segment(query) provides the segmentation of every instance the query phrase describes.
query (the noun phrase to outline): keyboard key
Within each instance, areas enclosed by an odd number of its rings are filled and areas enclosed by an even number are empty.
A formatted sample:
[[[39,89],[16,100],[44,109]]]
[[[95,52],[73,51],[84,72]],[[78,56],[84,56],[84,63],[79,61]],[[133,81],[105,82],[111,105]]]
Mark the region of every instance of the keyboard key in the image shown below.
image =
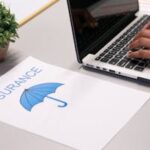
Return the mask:
[[[142,72],[145,68],[138,66],[134,68],[134,70]]]
[[[138,66],[143,67],[143,68],[147,66],[147,63],[143,62],[140,62],[138,65]]]
[[[113,57],[113,55],[109,54],[105,55],[106,56],[104,57],[109,59]]]
[[[98,56],[101,57],[102,57],[106,54],[104,53],[102,53]]]
[[[120,59],[124,56],[120,55],[116,55],[115,57],[116,59]]]
[[[112,59],[109,61],[109,64],[115,65],[119,60],[120,59],[114,59],[116,58]]]
[[[150,62],[150,60],[148,59],[142,59],[141,58],[142,62],[149,64]]]
[[[131,63],[136,64],[137,64],[141,61],[137,59],[133,59],[132,58]],[[128,59],[129,59],[129,58],[128,57]]]
[[[130,61],[126,66],[126,68],[131,69],[133,69],[135,67],[137,63],[132,63],[132,61]]]
[[[104,62],[105,62],[105,63],[109,61],[109,58],[104,58],[106,57],[103,58],[99,61]]]
[[[108,49],[104,50],[104,53],[106,53],[111,49],[107,48]]]
[[[115,55],[118,51],[111,51],[107,54],[111,55]]]
[[[117,65],[121,67],[123,67],[127,64],[129,60],[127,59],[122,59]]]
[[[119,51],[116,47],[112,49],[111,52],[118,52]]]
[[[119,55],[126,55],[127,53],[127,51],[121,51],[120,50]]]
[[[106,49],[110,49],[109,50],[113,48],[115,44],[113,43]]]
[[[128,44],[126,47],[122,49],[122,51],[126,52],[130,51],[129,50]]]

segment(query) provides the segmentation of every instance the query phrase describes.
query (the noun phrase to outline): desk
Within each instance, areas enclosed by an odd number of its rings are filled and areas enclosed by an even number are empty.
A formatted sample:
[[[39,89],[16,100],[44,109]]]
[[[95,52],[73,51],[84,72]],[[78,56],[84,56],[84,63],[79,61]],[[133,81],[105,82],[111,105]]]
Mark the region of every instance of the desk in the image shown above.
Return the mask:
[[[71,30],[68,13],[66,5],[66,2],[62,0],[40,15],[19,29],[19,38],[16,43],[10,45],[10,50],[8,58],[4,64],[0,64],[2,68],[0,73],[2,74],[11,68],[19,62],[29,55],[33,56],[45,62],[65,68],[91,76],[98,78],[120,85],[127,87],[144,91],[150,93],[150,88],[127,80],[122,80],[122,79],[95,73],[83,69],[80,64],[77,63],[76,59]],[[116,136],[111,142],[106,145],[105,150],[150,150],[150,141],[149,143],[150,135],[150,101],[145,106]],[[29,150],[33,149],[39,150],[43,149],[48,150],[48,149],[55,150],[54,148],[50,146],[49,142],[46,140],[39,141],[40,137],[34,136],[25,135],[25,140],[27,144],[19,142],[18,143],[12,138],[7,138],[10,133],[15,137],[21,138],[20,134],[25,131],[18,131],[17,133],[12,129],[6,131],[5,125],[1,124],[4,130],[0,133],[4,136],[3,137],[9,144],[0,142],[0,148],[4,150],[14,149],[15,150],[19,147],[23,150],[28,148]],[[57,150],[68,150],[65,146],[62,148],[57,148]],[[5,147],[1,148],[2,143]]]

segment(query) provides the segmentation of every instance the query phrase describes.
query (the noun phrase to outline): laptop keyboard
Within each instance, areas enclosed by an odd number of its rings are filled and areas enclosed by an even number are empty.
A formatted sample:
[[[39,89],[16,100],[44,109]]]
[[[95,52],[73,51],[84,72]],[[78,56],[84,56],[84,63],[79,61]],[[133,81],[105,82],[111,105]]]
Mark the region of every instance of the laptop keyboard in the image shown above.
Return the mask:
[[[130,69],[134,69],[134,70],[142,72],[145,68],[150,62],[150,60],[144,59],[132,59],[127,57],[128,49],[129,51],[128,46],[129,44],[137,33],[138,33],[147,22],[150,21],[150,16],[145,15],[139,20],[130,28],[121,36],[113,43],[106,49],[97,57],[96,56],[95,60],[98,61],[110,64],[119,66],[120,67],[124,67]]]

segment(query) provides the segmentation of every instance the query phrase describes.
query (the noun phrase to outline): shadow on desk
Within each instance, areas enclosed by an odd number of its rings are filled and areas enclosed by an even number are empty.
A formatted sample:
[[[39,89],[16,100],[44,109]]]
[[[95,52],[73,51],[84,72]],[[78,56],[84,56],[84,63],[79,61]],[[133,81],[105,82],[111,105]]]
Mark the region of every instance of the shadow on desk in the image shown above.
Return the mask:
[[[18,64],[21,60],[20,57],[21,59],[21,55],[17,50],[17,52],[14,50],[9,50],[8,55],[5,61],[0,63],[0,76],[4,74]]]

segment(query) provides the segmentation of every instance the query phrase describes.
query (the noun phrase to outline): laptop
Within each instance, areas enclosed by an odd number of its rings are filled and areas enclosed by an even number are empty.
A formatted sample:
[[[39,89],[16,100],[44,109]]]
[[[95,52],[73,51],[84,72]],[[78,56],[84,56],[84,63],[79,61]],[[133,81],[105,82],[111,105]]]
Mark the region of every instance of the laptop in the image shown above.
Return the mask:
[[[77,0],[68,0],[67,2],[69,10],[74,40],[77,57],[78,62],[83,64],[83,66],[99,70],[113,74],[116,74],[122,76],[128,77],[137,80],[135,81],[140,81],[150,83],[150,60],[146,59],[133,59],[126,57],[129,50],[128,46],[135,36],[143,27],[146,23],[150,21],[150,16],[146,15],[139,14],[139,5],[138,0]]]

